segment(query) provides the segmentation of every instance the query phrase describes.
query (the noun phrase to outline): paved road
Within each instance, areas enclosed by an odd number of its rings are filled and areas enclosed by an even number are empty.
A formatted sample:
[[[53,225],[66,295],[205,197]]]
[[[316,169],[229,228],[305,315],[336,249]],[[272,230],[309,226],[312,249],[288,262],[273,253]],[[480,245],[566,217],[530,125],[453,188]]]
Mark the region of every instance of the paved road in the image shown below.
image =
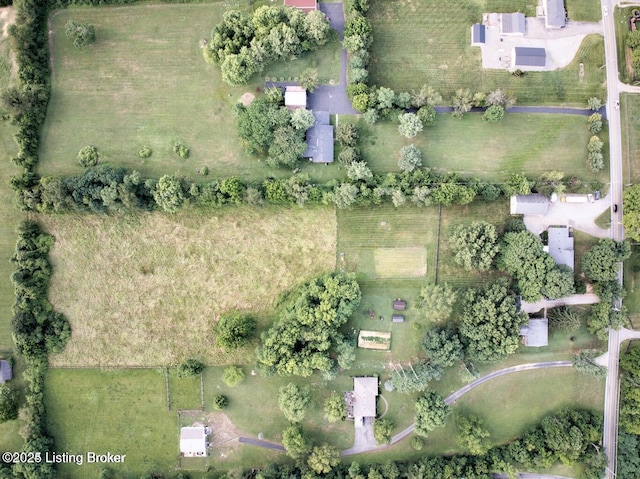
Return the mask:
[[[621,0],[602,0],[602,6],[608,10],[608,15],[603,15],[608,98],[607,105],[610,152],[610,180],[611,184],[609,194],[612,204],[618,204],[617,212],[611,211],[611,237],[618,242],[624,239],[624,231],[621,223],[622,219],[622,163],[621,126],[619,106],[619,97],[620,87],[614,19],[614,8]],[[608,371],[606,381],[604,410],[605,414],[603,440],[604,450],[608,458],[608,464],[605,477],[609,479],[615,479],[618,429],[619,387],[618,369],[619,349],[619,331],[609,329],[609,352]],[[619,280],[622,285],[622,265],[620,265]]]
[[[549,368],[568,367],[572,367],[571,361],[555,361],[551,362],[533,363],[519,365],[510,367],[495,371],[475,380],[448,396],[444,401],[450,405],[454,403],[463,395],[467,393],[474,388],[490,380],[506,375],[517,372]],[[392,437],[391,444],[395,444],[406,437],[414,431],[415,423],[409,426],[399,433]],[[357,453],[383,449],[389,446],[383,445],[380,446],[376,445],[366,449],[359,449]],[[357,452],[351,452],[353,448],[341,452],[343,456],[355,454]]]
[[[286,452],[285,448],[281,445],[272,443],[265,441],[257,439],[243,437],[239,437],[239,442],[264,448],[284,452]]]

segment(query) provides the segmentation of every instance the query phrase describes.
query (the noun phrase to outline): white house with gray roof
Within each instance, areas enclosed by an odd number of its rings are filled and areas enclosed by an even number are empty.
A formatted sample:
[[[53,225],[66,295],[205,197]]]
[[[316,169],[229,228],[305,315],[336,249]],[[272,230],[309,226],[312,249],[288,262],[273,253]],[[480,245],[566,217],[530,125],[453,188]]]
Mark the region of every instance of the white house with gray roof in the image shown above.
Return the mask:
[[[553,258],[556,264],[569,266],[574,271],[574,239],[572,229],[567,226],[553,226],[548,228],[548,245],[545,249]]]
[[[334,162],[334,130],[332,125],[330,124],[329,113],[324,111],[312,111],[315,118],[314,124],[306,133],[307,149],[303,155],[303,158],[307,158],[314,163],[324,163],[326,164]]]
[[[353,415],[356,422],[367,417],[376,417],[376,402],[378,394],[378,377],[355,377],[354,380],[353,403]]]
[[[195,426],[193,427],[182,427],[180,431],[180,452],[185,457],[203,457],[207,455],[207,443],[206,438],[207,434],[204,426]]]

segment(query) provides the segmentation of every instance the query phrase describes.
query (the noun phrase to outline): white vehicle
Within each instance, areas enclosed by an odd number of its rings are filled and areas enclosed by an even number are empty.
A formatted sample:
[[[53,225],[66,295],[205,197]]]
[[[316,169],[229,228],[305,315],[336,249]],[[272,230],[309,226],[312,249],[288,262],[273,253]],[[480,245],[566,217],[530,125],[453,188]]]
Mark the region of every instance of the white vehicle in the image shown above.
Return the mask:
[[[606,16],[608,15],[608,8],[607,6],[603,6],[602,8],[603,12],[603,15]]]
[[[582,195],[576,194],[578,195],[565,195],[560,198],[561,203],[594,203],[593,194],[588,194]]]

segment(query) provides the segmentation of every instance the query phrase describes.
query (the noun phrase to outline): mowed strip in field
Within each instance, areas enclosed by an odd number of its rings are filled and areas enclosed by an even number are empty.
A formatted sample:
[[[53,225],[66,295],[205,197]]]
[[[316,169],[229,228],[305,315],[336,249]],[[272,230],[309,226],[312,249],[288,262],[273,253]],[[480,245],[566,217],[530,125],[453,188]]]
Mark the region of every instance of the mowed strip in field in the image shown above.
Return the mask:
[[[214,177],[237,175],[247,179],[261,180],[275,172],[245,152],[236,133],[233,107],[244,93],[257,94],[264,86],[264,76],[255,75],[247,85],[233,88],[222,82],[219,67],[205,63],[199,42],[209,38],[212,30],[228,9],[250,10],[249,0],[240,0],[235,2],[193,3],[188,5],[155,3],[114,7],[71,8],[53,12],[49,21],[52,67],[52,90],[41,142],[39,173],[46,175],[65,175],[83,172],[75,156],[86,145],[96,146],[103,156],[101,161],[138,170],[145,176],[159,177],[163,174],[179,173],[194,176],[200,167],[207,166]],[[263,75],[296,77],[307,67],[317,68],[322,79],[339,78],[340,60],[340,45],[337,39],[315,52],[304,54],[294,62],[281,62],[270,65]],[[68,19],[94,24],[97,41],[86,48],[77,50],[63,32]],[[175,139],[190,148],[190,157],[185,161],[171,150]],[[326,178],[329,169],[307,165],[313,177]],[[151,157],[142,160],[136,154],[145,145],[153,150]]]
[[[549,104],[568,103],[583,104],[589,96],[602,96],[605,73],[600,67],[604,64],[604,43],[601,36],[591,35],[585,38],[571,64],[564,69],[548,72],[529,72],[520,78],[513,77],[508,71],[482,69],[480,48],[470,46],[470,25],[481,21],[483,12],[501,11],[505,12],[522,11],[529,15],[536,14],[532,11],[535,2],[517,2],[466,0],[451,2],[435,2],[431,0],[391,0],[383,2],[373,2],[367,14],[373,28],[370,71],[374,83],[402,91],[419,88],[424,82],[433,86],[445,96],[445,102],[457,88],[469,88],[475,91],[488,91],[498,88],[514,93],[521,103]],[[584,63],[584,76],[580,80],[580,63]]]
[[[363,156],[376,172],[398,171],[399,150],[405,145],[413,143],[422,151],[422,164],[441,173],[455,172],[465,176],[473,176],[496,182],[503,181],[513,173],[524,173],[536,177],[547,171],[563,171],[567,176],[575,175],[584,180],[598,180],[606,183],[608,176],[608,149],[605,130],[600,136],[606,142],[603,151],[607,163],[603,171],[594,174],[587,166],[587,144],[591,135],[587,128],[586,117],[570,115],[508,113],[500,123],[492,124],[482,120],[482,115],[478,113],[467,114],[460,121],[445,113],[437,115],[436,125],[426,128],[414,138],[408,140],[399,134],[396,123],[380,122],[373,127],[361,123]]]
[[[189,357],[197,357],[209,364],[223,364],[247,360],[253,353],[252,347],[227,354],[215,347],[213,328],[221,313],[234,309],[255,313],[264,326],[282,293],[310,278],[334,269],[336,253],[336,220],[333,208],[249,208],[239,207],[215,211],[184,211],[175,215],[143,214],[117,218],[95,215],[44,216],[40,218],[45,230],[55,235],[57,241],[50,254],[54,269],[49,296],[56,308],[68,317],[72,328],[72,338],[64,351],[51,359],[53,365],[78,366],[143,366],[172,365]]]

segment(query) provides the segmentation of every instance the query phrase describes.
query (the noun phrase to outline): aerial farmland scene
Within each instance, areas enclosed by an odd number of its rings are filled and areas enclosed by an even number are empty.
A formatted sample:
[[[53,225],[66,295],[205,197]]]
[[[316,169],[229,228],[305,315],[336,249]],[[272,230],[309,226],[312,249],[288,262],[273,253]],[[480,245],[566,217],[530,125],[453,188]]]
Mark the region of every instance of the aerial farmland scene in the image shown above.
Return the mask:
[[[0,479],[640,479],[640,0],[0,0],[0,419]]]

